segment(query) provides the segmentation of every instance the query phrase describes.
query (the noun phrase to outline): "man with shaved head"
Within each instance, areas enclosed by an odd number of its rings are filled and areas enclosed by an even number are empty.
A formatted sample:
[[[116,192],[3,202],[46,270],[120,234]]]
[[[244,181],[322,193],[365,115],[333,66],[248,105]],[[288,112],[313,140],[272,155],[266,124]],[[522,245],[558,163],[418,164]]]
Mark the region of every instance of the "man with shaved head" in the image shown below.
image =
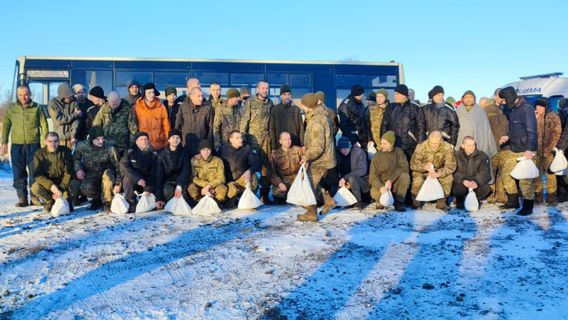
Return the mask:
[[[206,140],[213,144],[213,132],[214,110],[210,103],[203,99],[203,92],[198,86],[191,89],[188,97],[182,103],[176,116],[175,129],[180,130],[182,135],[182,142],[188,153],[189,158],[200,152],[198,146],[201,140]]]
[[[292,137],[290,133],[286,131],[282,131],[279,136],[279,146],[270,156],[269,162],[270,164],[270,178],[272,186],[272,191],[276,204],[285,204],[288,191],[296,176],[301,165],[300,163],[303,152],[301,147],[292,145]]]
[[[176,101],[177,102],[181,103],[188,99],[188,96],[193,88],[197,88],[201,89],[201,84],[199,79],[195,78],[189,78],[186,83],[186,94],[184,94],[178,97]]]
[[[138,131],[138,124],[137,119],[130,104],[127,100],[121,98],[117,92],[113,91],[108,94],[106,103],[102,105],[99,111],[93,121],[93,126],[101,126],[103,129],[105,138],[109,146],[113,146],[117,151],[120,157],[122,157],[128,148],[133,137]]]
[[[450,194],[453,181],[453,173],[456,169],[456,160],[453,146],[449,143],[444,141],[442,132],[435,130],[430,133],[427,140],[418,145],[412,156],[410,163],[410,168],[412,171],[412,178],[411,193],[413,197],[412,202],[413,207],[418,210],[423,204],[415,199],[427,177],[434,179],[438,179],[444,191],[444,198],[436,200],[436,208],[443,210],[449,210],[447,203],[447,198]]]

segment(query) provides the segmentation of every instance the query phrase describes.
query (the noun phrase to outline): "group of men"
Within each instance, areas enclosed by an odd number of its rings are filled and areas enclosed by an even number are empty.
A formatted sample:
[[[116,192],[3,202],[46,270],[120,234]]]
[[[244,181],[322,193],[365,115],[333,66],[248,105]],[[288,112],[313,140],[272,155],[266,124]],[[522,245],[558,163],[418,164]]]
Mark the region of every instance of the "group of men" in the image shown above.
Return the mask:
[[[482,108],[476,104],[474,92],[466,91],[458,108],[445,101],[443,87],[435,86],[429,93],[430,103],[422,107],[411,100],[411,91],[403,84],[395,88],[391,104],[387,90],[376,91],[368,105],[364,105],[364,87],[354,84],[349,96],[343,100],[337,111],[326,106],[323,91],[302,95],[299,105],[294,104],[291,88],[287,85],[280,86],[280,101],[276,105],[269,96],[269,82],[258,81],[254,95],[245,97],[236,89],[230,87],[222,98],[220,83],[210,84],[208,98],[204,97],[199,80],[191,77],[187,82],[187,95],[178,97],[176,87],[165,88],[165,101],[158,100],[160,93],[152,82],[142,86],[135,81],[128,82],[128,95],[122,99],[116,91],[105,96],[102,87],[92,87],[88,93],[83,85],[60,84],[57,97],[50,100],[47,109],[55,130],[48,132],[47,118],[39,105],[31,100],[31,92],[27,86],[17,87],[17,101],[10,106],[4,120],[1,152],[6,154],[9,135],[15,187],[19,199],[16,206],[43,205],[48,212],[58,197],[66,197],[74,206],[86,199],[91,199],[90,209],[109,211],[113,194],[123,192],[133,212],[139,194],[155,194],[158,210],[172,197],[183,197],[192,204],[208,194],[226,208],[232,208],[246,187],[259,192],[263,203],[283,204],[300,168],[304,165],[318,204],[304,208],[306,212],[298,216],[299,221],[318,221],[318,217],[335,207],[333,196],[339,187],[347,187],[357,199],[356,208],[363,208],[369,197],[378,203],[381,195],[391,191],[395,197],[394,208],[403,212],[407,203],[418,209],[424,204],[415,199],[426,178],[438,179],[443,188],[445,197],[436,201],[436,208],[449,210],[449,198],[454,195],[457,208],[463,208],[465,196],[472,189],[480,200],[490,197],[491,202],[504,202],[503,208],[521,208],[519,214],[531,214],[534,202],[543,202],[543,179],[515,181],[510,175],[518,157],[534,160],[546,179],[547,203],[556,204],[556,175],[548,171],[555,147],[563,151],[568,145],[568,130],[562,131],[561,117],[551,109],[547,101],[539,100],[534,108],[511,87],[496,91],[492,105]],[[28,199],[28,177],[31,192],[30,203]],[[324,206],[318,215],[317,205]],[[335,140],[340,129],[341,137]]]

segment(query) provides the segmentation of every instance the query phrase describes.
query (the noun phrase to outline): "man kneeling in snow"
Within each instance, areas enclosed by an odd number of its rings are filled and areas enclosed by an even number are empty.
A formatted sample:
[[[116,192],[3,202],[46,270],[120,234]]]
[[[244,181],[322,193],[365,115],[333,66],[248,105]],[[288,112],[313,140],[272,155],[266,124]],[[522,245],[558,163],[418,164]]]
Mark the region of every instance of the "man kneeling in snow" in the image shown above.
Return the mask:
[[[228,208],[236,206],[236,198],[244,192],[247,183],[250,183],[251,191],[256,192],[258,185],[258,178],[256,174],[260,167],[258,157],[249,145],[243,145],[242,135],[239,131],[235,130],[229,134],[229,144],[224,144],[221,150],[221,157],[225,162],[225,169],[228,182],[228,198],[226,206]]]
[[[47,132],[45,139],[45,147],[40,149],[35,152],[33,161],[34,171],[34,182],[31,188],[32,193],[36,195],[44,205],[44,213],[50,212],[56,199],[63,197],[68,198],[68,188],[71,180],[73,169],[73,163],[70,150],[67,147],[59,145],[59,135],[55,132]],[[72,212],[72,204],[68,203]]]
[[[149,140],[148,134],[144,132],[138,132],[135,136],[135,143],[125,154],[120,163],[120,168],[123,179],[123,187],[126,199],[129,203],[129,213],[135,212],[136,206],[136,196],[135,191],[146,194],[153,193],[155,189],[155,170],[157,158],[157,154],[151,146]]]
[[[279,137],[280,148],[276,149],[271,155],[269,160],[270,164],[270,170],[272,187],[272,191],[276,204],[285,204],[288,191],[297,175],[301,165],[302,148],[298,146],[292,146],[292,141],[290,133],[283,131]]]
[[[475,139],[469,135],[463,138],[460,150],[456,151],[457,170],[453,174],[454,178],[453,193],[456,198],[456,209],[464,209],[464,204],[465,198],[471,187],[475,193],[478,201],[484,199],[490,194],[491,190],[489,183],[491,179],[491,170],[489,158],[483,151],[477,149]]]
[[[452,173],[456,170],[456,162],[453,147],[450,143],[443,141],[443,137],[441,131],[432,131],[429,135],[427,140],[418,145],[410,161],[410,167],[412,171],[412,180],[411,193],[413,197],[413,206],[416,210],[423,205],[415,199],[427,177],[438,180],[443,189],[445,197],[436,201],[436,208],[443,210],[448,210],[447,199],[450,195],[453,179]]]
[[[342,178],[339,181],[339,187],[345,187],[351,191],[358,202],[353,206],[359,210],[363,209],[362,197],[362,193],[369,193],[368,168],[367,155],[363,149],[356,145],[352,145],[350,141],[347,137],[340,137],[337,147],[339,151],[337,155],[339,176]]]
[[[371,196],[376,202],[377,209],[383,209],[383,207],[379,202],[381,195],[390,190],[394,195],[395,200],[394,204],[395,208],[398,212],[402,212],[406,211],[404,201],[410,184],[409,165],[405,154],[402,149],[394,147],[396,137],[394,131],[386,131],[380,139],[379,149],[372,159],[371,162],[369,177],[369,182],[371,186]]]
[[[191,183],[187,189],[190,196],[196,202],[209,193],[217,202],[222,202],[226,200],[227,191],[227,187],[225,184],[225,174],[223,161],[218,157],[211,155],[213,148],[208,140],[202,140],[199,145],[199,154],[195,155],[191,160],[192,172],[192,178]]]

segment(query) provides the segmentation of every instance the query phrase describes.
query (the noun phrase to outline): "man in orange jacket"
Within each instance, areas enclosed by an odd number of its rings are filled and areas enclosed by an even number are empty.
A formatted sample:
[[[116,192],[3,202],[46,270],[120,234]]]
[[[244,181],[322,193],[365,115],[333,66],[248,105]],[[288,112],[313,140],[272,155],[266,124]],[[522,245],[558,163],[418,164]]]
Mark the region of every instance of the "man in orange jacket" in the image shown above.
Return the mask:
[[[150,143],[154,150],[160,150],[165,147],[170,129],[170,125],[168,117],[168,113],[166,108],[157,97],[160,93],[155,87],[154,83],[148,83],[143,86],[142,97],[138,98],[135,104],[134,110],[137,117],[140,131],[148,133]]]

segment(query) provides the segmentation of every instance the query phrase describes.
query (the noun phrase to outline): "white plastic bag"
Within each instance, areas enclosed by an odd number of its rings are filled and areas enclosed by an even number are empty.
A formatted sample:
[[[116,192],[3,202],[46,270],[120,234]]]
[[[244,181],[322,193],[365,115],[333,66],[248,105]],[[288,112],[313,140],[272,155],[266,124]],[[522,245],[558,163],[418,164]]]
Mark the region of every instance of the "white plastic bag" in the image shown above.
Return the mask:
[[[173,197],[173,198],[169,200],[166,204],[164,208],[164,210],[173,214],[173,215],[180,216],[191,216],[192,212],[190,207],[183,197]]]
[[[337,192],[333,199],[335,200],[336,204],[336,206],[341,207],[345,207],[353,205],[358,202],[357,201],[357,200],[350,190],[344,186],[337,191]]]
[[[219,207],[217,203],[211,196],[211,195],[208,194],[202,198],[192,210],[193,214],[197,215],[208,216],[208,215],[221,213],[221,209]]]
[[[292,204],[300,206],[307,206],[316,205],[317,203],[316,199],[314,194],[307,174],[304,165],[302,165],[299,170],[297,175],[288,192],[286,202]]]
[[[388,207],[393,205],[394,203],[394,199],[391,190],[387,190],[387,192],[386,192],[380,196],[379,201],[380,204],[384,207]]]
[[[238,209],[247,210],[255,209],[262,205],[262,203],[258,197],[252,192],[250,185],[251,184],[247,182],[245,190],[240,198],[238,205]]]
[[[475,193],[472,188],[469,188],[469,191],[465,199],[464,206],[466,210],[471,212],[480,210],[479,209],[479,203]]]
[[[539,177],[539,171],[535,164],[532,160],[529,160],[524,157],[518,157],[518,162],[512,170],[510,175],[514,178],[518,180],[527,179],[533,179]]]
[[[369,161],[371,161],[373,157],[377,152],[377,150],[374,144],[374,142],[370,141],[368,144],[367,149],[368,157]]]
[[[51,213],[52,216],[57,217],[61,215],[69,214],[70,212],[70,207],[68,201],[62,197],[58,197],[55,201],[54,205],[52,206]]]
[[[444,198],[445,197],[443,189],[438,179],[434,179],[428,176],[423,184],[416,197],[417,201],[429,202]]]
[[[557,152],[556,153],[550,166],[550,171],[556,173],[564,171],[568,166],[568,161],[565,156],[563,151],[556,148],[553,149]]]
[[[114,213],[119,214],[123,214],[127,213],[129,208],[129,204],[128,202],[122,194],[118,193],[116,193],[113,198],[111,202],[111,212]]]
[[[151,193],[147,195],[143,193],[138,201],[135,212],[138,213],[148,212],[156,208],[156,203],[155,196]]]

